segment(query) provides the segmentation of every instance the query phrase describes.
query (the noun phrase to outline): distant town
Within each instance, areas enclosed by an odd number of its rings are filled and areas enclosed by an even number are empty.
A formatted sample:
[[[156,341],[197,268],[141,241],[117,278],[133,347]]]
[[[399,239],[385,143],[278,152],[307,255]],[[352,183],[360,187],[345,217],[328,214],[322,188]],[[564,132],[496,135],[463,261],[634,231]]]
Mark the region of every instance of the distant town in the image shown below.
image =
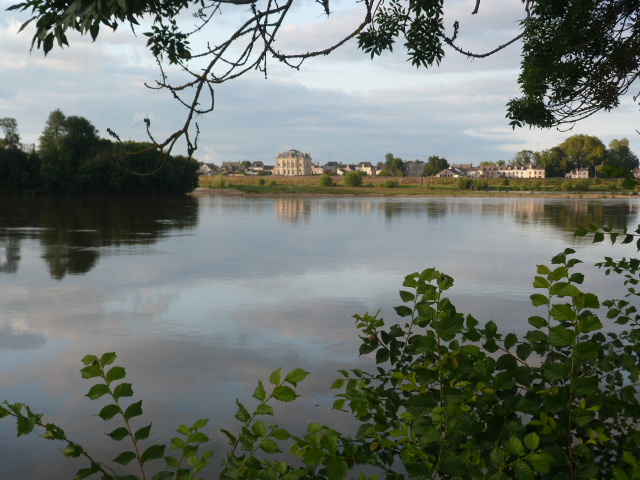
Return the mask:
[[[459,177],[478,178],[496,178],[537,179],[546,178],[546,172],[544,167],[535,166],[532,162],[526,165],[508,164],[501,162],[493,164],[484,163],[475,167],[470,163],[449,165],[445,160],[438,157],[430,157],[430,163],[419,160],[405,161],[400,159],[388,158],[386,163],[380,162],[375,166],[370,162],[361,162],[357,164],[344,164],[340,162],[330,161],[323,165],[314,163],[309,152],[303,152],[293,149],[283,152],[279,152],[275,159],[275,165],[266,165],[261,161],[223,162],[221,166],[208,163],[202,163],[199,170],[202,175],[267,175],[290,176],[332,175],[343,176],[350,172],[361,172],[369,176],[384,175],[397,175],[400,171],[403,176],[419,177],[424,176],[432,176],[442,178],[455,178]],[[589,170],[585,168],[577,168],[565,174],[565,178],[589,178]],[[431,163],[433,158],[442,161],[442,169],[431,170],[424,168]],[[640,176],[640,171],[633,171],[636,175]]]

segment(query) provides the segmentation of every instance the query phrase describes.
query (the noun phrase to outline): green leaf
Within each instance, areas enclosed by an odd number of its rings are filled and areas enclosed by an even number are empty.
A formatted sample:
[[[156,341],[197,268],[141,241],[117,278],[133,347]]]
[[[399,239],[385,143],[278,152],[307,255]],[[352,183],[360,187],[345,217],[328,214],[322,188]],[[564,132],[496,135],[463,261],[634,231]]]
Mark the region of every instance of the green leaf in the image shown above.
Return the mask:
[[[601,322],[597,317],[593,316],[589,316],[578,319],[578,333],[586,333],[592,331],[599,330],[603,328],[603,324]]]
[[[134,435],[135,440],[138,441],[146,439],[149,437],[152,425],[153,424],[150,424],[137,430]]]
[[[60,450],[63,455],[69,457],[73,458],[77,458],[83,453],[83,449],[80,445],[71,443],[65,448]]]
[[[91,476],[98,472],[100,468],[99,464],[93,463],[91,467],[78,470],[73,480],[82,480]]]
[[[269,378],[270,383],[274,385],[279,385],[281,382],[281,368],[279,368],[279,369],[271,373],[270,377]]]
[[[524,455],[525,450],[522,441],[518,437],[512,436],[504,443],[504,447],[507,452],[511,454],[519,457]]]
[[[577,318],[577,316],[571,305],[567,304],[558,304],[553,306],[550,312],[554,319],[560,322],[564,321],[567,322],[574,322]]]
[[[87,379],[98,377],[102,376],[102,369],[97,365],[93,364],[83,368],[80,370],[82,378]]]
[[[165,445],[152,445],[143,452],[141,456],[141,463],[145,463],[149,461],[159,459],[163,457],[165,449]]]
[[[115,401],[123,397],[129,397],[133,396],[132,384],[128,383],[123,383],[116,386],[113,392],[113,397]]]
[[[576,299],[576,306],[582,309],[592,308],[596,309],[600,307],[600,303],[598,298],[595,294],[589,293],[585,293],[581,295]]]
[[[547,275],[552,271],[545,265],[537,265],[537,273],[540,275]]]
[[[537,453],[532,453],[534,454],[529,455],[528,459],[529,463],[536,472],[545,474],[551,472],[551,466],[549,460],[542,455]]]
[[[252,432],[260,437],[264,438],[267,434],[267,430],[265,425],[262,421],[258,420],[253,424],[251,428]]]
[[[106,377],[106,382],[109,384],[115,381],[120,380],[126,377],[126,372],[124,368],[123,367],[115,366],[110,369],[106,374],[105,379]]]
[[[263,402],[266,398],[266,392],[263,383],[260,381],[258,381],[258,384],[252,396],[258,400]]]
[[[525,436],[523,440],[524,444],[529,450],[533,451],[538,449],[540,443],[540,439],[538,435],[534,432],[531,432]]]
[[[84,356],[81,361],[84,365],[88,366],[92,364],[97,361],[97,356],[88,354]]]
[[[288,373],[285,378],[285,381],[295,385],[300,382],[304,380],[310,373],[300,368],[296,368]]]
[[[210,419],[200,419],[196,421],[191,428],[194,429],[199,429],[203,428],[208,424],[209,420]]]
[[[573,345],[575,340],[575,335],[573,331],[561,326],[558,326],[550,328],[549,341],[551,345],[560,347]]]
[[[121,408],[114,404],[109,404],[102,408],[100,412],[99,413],[100,418],[104,420],[110,420],[116,415],[121,412]]]
[[[536,288],[548,289],[550,285],[550,284],[546,278],[538,276],[537,276],[535,277],[534,278],[533,287]]]
[[[273,408],[269,405],[265,404],[260,404],[256,409],[256,414],[261,415],[269,415],[273,416],[274,412]]]
[[[271,435],[275,438],[279,440],[286,440],[290,438],[291,437],[290,433],[286,430],[281,428],[276,428],[271,431]]]
[[[134,452],[130,451],[125,451],[120,454],[115,458],[112,461],[122,465],[127,465],[133,460],[136,458],[136,454]]]
[[[111,364],[116,360],[117,356],[115,352],[109,352],[103,354],[100,359],[100,363],[104,366],[110,365]]]
[[[241,422],[247,422],[251,417],[251,416],[248,411],[242,403],[237,399],[236,400],[236,405],[238,406],[238,410],[235,416],[235,418]]]
[[[402,306],[393,307],[399,317],[406,317],[411,316],[413,312],[412,309],[406,306],[402,305]]]
[[[93,400],[97,399],[106,394],[109,393],[109,388],[107,385],[103,384],[97,384],[93,386],[92,386],[86,396]]]
[[[36,418],[32,416],[19,416],[17,420],[17,427],[18,431],[17,436],[25,435],[32,432],[36,424]]]
[[[530,298],[532,302],[533,306],[538,306],[545,305],[549,304],[549,298],[541,294],[531,294]]]
[[[515,463],[514,468],[515,473],[517,479],[524,480],[531,480],[536,479],[531,468],[524,460]]]
[[[414,301],[416,297],[413,293],[407,291],[401,290],[400,291],[400,296],[403,302],[407,303],[412,302]]]
[[[114,430],[110,433],[106,434],[111,438],[116,441],[120,441],[126,437],[127,437],[129,433],[126,427],[119,427]]]
[[[517,337],[518,336],[513,333],[508,333],[510,334],[507,334],[504,341],[504,345],[505,349],[509,350],[511,348],[516,344],[518,339]]]
[[[209,437],[205,434],[202,432],[197,432],[191,433],[188,437],[188,442],[193,444],[194,443],[205,443],[209,441]]]
[[[125,420],[128,420],[134,417],[142,415],[142,400],[139,401],[130,405],[126,408],[124,412],[124,416]]]
[[[275,399],[282,402],[290,402],[296,399],[300,395],[297,395],[293,389],[287,386],[282,385],[275,388],[274,389],[272,394]]]
[[[349,470],[347,463],[345,459],[341,457],[333,457],[329,462],[327,472],[329,480],[340,480],[344,479],[347,475]]]
[[[547,327],[548,323],[547,322],[543,317],[537,316],[532,316],[528,318],[528,323],[537,328],[542,328]]]
[[[270,439],[263,439],[259,447],[262,450],[267,453],[280,453],[281,451],[277,443]]]

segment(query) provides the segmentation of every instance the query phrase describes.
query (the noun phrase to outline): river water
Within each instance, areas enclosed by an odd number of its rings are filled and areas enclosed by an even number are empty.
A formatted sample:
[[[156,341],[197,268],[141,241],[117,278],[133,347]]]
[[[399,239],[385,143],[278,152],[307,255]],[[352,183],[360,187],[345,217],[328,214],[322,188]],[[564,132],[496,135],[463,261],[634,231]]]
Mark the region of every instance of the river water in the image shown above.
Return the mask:
[[[634,246],[614,247],[572,237],[577,226],[594,223],[635,229],[639,221],[637,199],[441,198],[253,198],[205,195],[181,198],[93,198],[49,199],[0,198],[0,400],[27,403],[103,459],[119,451],[103,433],[118,427],[95,417],[103,403],[83,397],[93,383],[80,379],[81,357],[116,350],[119,364],[125,367],[137,399],[144,398],[141,426],[153,421],[153,440],[164,443],[180,424],[210,417],[211,448],[225,450],[218,426],[236,431],[235,398],[249,402],[257,381],[276,369],[301,367],[313,373],[301,386],[302,397],[292,406],[277,409],[275,422],[292,428],[311,421],[348,426],[349,421],[330,412],[333,399],[329,388],[339,368],[369,368],[372,360],[356,355],[359,343],[351,315],[379,310],[394,322],[393,307],[400,304],[398,293],[404,275],[433,266],[456,278],[450,297],[460,312],[471,313],[481,321],[496,320],[502,329],[524,333],[529,315],[538,314],[529,301],[536,264],[548,263],[553,255],[568,247],[576,248],[586,270],[605,255],[626,256],[635,254]],[[56,451],[59,446],[34,436],[15,438],[15,425],[6,419],[0,420],[0,478],[67,480],[84,464],[66,459]],[[586,278],[592,292],[620,297],[620,284],[605,282],[601,273]]]

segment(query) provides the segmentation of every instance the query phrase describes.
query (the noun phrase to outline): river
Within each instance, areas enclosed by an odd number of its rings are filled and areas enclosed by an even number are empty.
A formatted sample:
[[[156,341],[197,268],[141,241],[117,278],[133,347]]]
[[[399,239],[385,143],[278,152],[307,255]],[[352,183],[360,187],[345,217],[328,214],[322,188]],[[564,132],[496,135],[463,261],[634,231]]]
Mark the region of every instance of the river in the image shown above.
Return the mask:
[[[153,420],[152,440],[165,442],[180,424],[210,417],[211,446],[218,452],[225,448],[218,427],[236,430],[235,398],[249,401],[257,382],[277,368],[303,367],[312,373],[301,386],[303,396],[273,421],[293,428],[310,421],[349,424],[329,411],[333,400],[329,388],[339,368],[370,367],[371,359],[357,357],[358,339],[351,315],[380,310],[391,321],[404,275],[433,266],[456,278],[450,297],[458,309],[483,321],[495,319],[501,328],[524,333],[528,316],[537,313],[529,301],[536,264],[548,263],[553,255],[568,247],[576,248],[586,270],[605,255],[635,255],[635,246],[611,246],[572,236],[577,226],[594,223],[634,229],[638,223],[638,199],[458,198],[255,198],[208,195],[179,198],[0,198],[0,400],[27,403],[101,457],[113,454],[112,442],[102,434],[117,427],[95,417],[103,403],[84,397],[92,383],[79,377],[80,359],[88,353],[118,352],[118,364],[126,368],[137,399],[142,398],[146,424]],[[15,423],[0,420],[0,478],[67,480],[83,464],[65,459],[52,443],[33,436],[15,438]],[[607,282],[601,273],[587,276],[588,287],[596,293],[619,294],[620,284]]]

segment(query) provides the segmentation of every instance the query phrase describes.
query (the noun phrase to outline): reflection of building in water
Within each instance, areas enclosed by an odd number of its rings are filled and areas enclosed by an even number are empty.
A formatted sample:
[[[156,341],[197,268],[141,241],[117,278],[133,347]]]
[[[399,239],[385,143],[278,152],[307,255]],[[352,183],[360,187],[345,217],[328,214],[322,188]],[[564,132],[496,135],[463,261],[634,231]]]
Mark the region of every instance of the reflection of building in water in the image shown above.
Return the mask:
[[[313,172],[312,160],[309,153],[305,153],[295,150],[290,150],[286,152],[279,152],[276,158],[276,165],[274,169],[274,175],[296,176],[297,175],[311,175]]]
[[[2,255],[0,254],[0,273],[13,273],[17,272],[20,258],[20,239],[15,237],[10,237],[6,240],[0,241],[0,252],[4,249],[4,260],[2,259]]]
[[[304,222],[310,218],[311,212],[310,203],[301,199],[291,198],[276,199],[276,211],[278,220],[294,223]]]

